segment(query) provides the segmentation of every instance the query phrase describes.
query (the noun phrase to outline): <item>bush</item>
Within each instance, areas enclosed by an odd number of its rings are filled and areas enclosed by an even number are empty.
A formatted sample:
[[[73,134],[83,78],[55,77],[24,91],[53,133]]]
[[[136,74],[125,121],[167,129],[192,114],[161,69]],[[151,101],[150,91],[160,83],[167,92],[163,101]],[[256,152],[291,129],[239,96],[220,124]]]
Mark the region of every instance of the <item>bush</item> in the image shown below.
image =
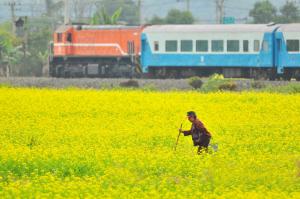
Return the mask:
[[[281,93],[294,94],[300,93],[300,84],[298,83],[288,83],[290,84],[279,86],[269,86],[264,89],[264,91],[271,92]]]
[[[139,86],[139,85],[138,81],[134,80],[127,80],[129,81],[122,82],[120,83],[120,87],[133,88],[138,88]]]
[[[154,84],[148,84],[144,86],[143,89],[145,91],[154,91],[158,90]]]
[[[206,92],[214,92],[219,91],[219,86],[225,81],[223,80],[214,80],[210,79],[205,83],[204,84],[201,89],[201,91]]]
[[[113,83],[109,83],[103,82],[105,83],[100,83],[100,84],[99,88],[102,89],[113,89],[114,87]]]
[[[212,75],[208,78],[211,80],[223,80],[224,78],[225,77],[221,74],[218,74],[216,73]]]
[[[237,90],[237,83],[234,82],[230,80],[223,78],[225,77],[221,74],[215,74],[211,75],[206,83],[202,86],[201,91],[206,92],[215,92],[225,90],[233,91]]]
[[[266,87],[265,83],[259,81],[255,81],[251,83],[251,87],[255,89],[261,89]]]
[[[220,88],[218,89],[222,91],[226,90],[231,91],[236,91],[237,89],[237,84],[235,82],[229,81],[231,82],[225,82],[221,84],[220,84],[218,88]]]
[[[202,87],[203,83],[201,79],[199,77],[195,76],[196,77],[191,77],[189,80],[189,85],[193,87],[195,89],[200,89]]]
[[[11,84],[7,83],[0,83],[0,88],[9,88],[13,87]]]

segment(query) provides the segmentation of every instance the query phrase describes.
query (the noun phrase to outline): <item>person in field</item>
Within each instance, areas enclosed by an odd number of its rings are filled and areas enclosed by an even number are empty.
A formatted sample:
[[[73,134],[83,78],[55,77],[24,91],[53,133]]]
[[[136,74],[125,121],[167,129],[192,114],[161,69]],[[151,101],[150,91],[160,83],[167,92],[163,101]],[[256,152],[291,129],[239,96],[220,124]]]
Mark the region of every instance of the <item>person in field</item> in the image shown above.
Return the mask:
[[[192,141],[193,139],[194,146],[198,146],[198,154],[201,154],[203,151],[208,152],[208,146],[210,142],[211,136],[212,138],[211,134],[206,128],[202,122],[198,119],[196,113],[193,111],[191,111],[187,113],[187,117],[188,119],[192,124],[191,129],[187,131],[183,131],[180,129],[179,131],[185,135],[183,136],[192,136]]]

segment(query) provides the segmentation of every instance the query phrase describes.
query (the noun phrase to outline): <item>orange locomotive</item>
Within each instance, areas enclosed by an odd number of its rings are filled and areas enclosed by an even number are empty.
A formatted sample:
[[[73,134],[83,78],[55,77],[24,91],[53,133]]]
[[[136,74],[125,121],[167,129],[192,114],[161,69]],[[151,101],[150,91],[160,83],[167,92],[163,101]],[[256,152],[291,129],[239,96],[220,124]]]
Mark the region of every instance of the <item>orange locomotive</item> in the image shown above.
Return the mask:
[[[139,61],[141,42],[141,33],[144,27],[132,26],[106,26],[73,25],[71,26],[61,26],[54,34],[54,41],[51,46],[50,61],[50,76],[55,77],[118,77],[133,76],[139,69]]]

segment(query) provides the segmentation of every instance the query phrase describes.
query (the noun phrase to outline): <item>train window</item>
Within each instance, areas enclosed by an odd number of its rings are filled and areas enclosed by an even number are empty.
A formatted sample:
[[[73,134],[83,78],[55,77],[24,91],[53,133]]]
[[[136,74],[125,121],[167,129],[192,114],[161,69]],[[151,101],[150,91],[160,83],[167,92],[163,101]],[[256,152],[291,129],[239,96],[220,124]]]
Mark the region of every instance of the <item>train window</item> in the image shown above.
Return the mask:
[[[62,42],[62,33],[57,33],[57,42]]]
[[[181,40],[181,52],[192,52],[193,50],[193,41],[191,40]]]
[[[70,42],[72,42],[72,33],[68,33],[67,37],[67,41]]]
[[[206,40],[197,40],[196,43],[196,51],[199,52],[208,52],[208,41]]]
[[[268,52],[269,50],[269,45],[268,41],[263,41],[262,47],[263,49],[263,51]]]
[[[228,40],[227,43],[227,51],[230,52],[239,52],[239,48],[240,48],[239,44],[239,40]]]
[[[224,50],[224,41],[222,40],[212,40],[212,52],[223,52]]]
[[[256,52],[260,51],[260,41],[258,40],[254,40],[254,51]]]
[[[287,40],[287,48],[288,52],[299,52],[299,40]]]
[[[249,41],[248,40],[244,40],[243,43],[243,52],[249,52]]]
[[[178,46],[178,44],[176,40],[168,40],[167,39],[165,48],[166,52],[177,52]]]
[[[159,51],[159,42],[158,41],[154,41],[154,51]]]

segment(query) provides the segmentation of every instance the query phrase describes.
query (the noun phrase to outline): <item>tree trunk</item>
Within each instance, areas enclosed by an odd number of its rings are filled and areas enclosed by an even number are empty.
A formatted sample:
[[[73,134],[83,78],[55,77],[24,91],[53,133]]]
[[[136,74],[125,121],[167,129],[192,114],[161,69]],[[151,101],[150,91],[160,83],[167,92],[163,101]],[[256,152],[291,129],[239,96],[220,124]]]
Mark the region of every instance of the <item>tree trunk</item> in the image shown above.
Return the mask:
[[[2,65],[0,65],[0,76],[4,76],[4,66]]]
[[[52,17],[52,11],[51,6],[53,5],[53,1],[51,0],[45,0],[46,13],[48,17]]]
[[[49,77],[49,63],[47,62],[48,63],[43,63],[42,69],[42,73],[43,77]]]
[[[6,77],[8,78],[10,75],[9,64],[7,64],[6,67]]]

